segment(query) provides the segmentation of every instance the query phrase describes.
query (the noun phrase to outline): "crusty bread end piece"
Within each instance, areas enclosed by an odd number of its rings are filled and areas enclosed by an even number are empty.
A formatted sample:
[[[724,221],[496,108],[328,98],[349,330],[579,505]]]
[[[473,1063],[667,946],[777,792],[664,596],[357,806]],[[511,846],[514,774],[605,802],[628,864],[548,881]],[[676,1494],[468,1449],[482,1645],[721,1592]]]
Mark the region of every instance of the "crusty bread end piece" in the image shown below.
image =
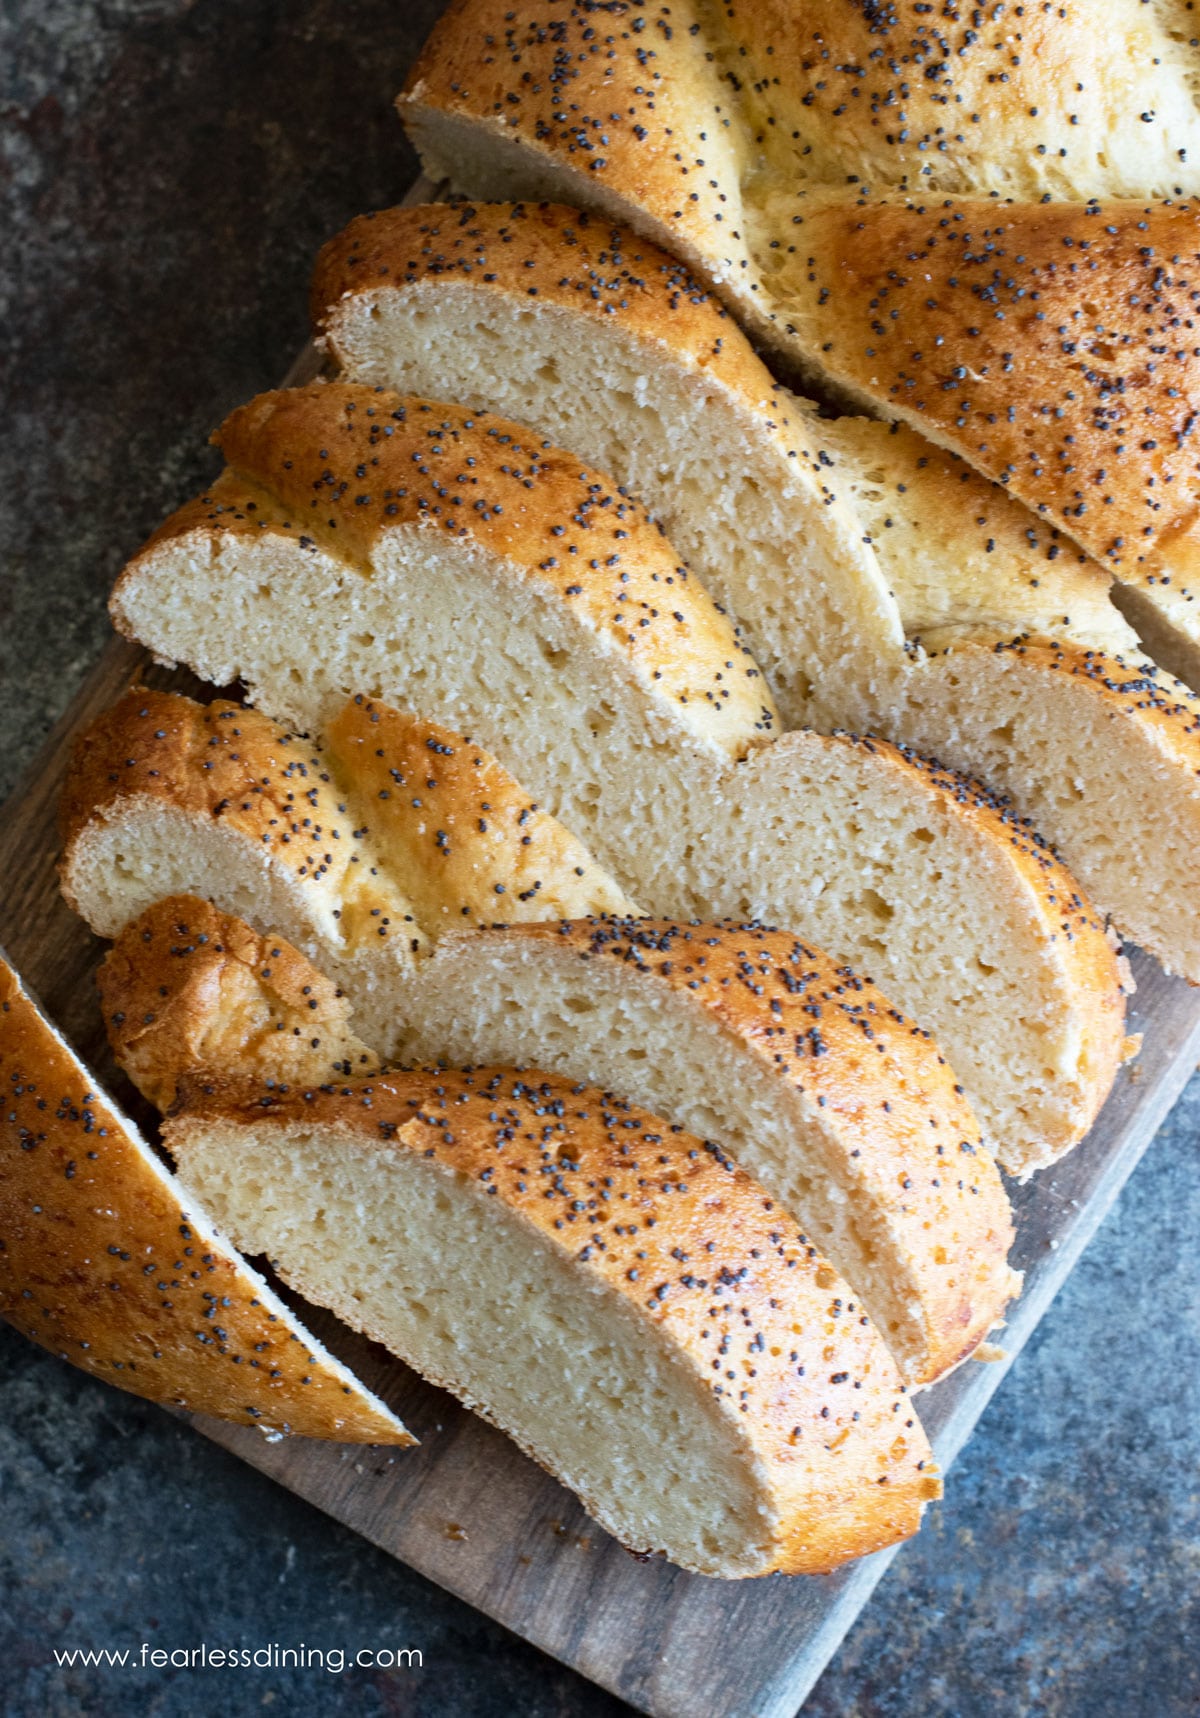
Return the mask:
[[[846,1286],[769,1197],[718,1151],[613,1096],[548,1074],[479,1070],[388,1075],[291,1093],[202,1090],[165,1127],[181,1176],[208,1199],[245,1246],[266,1252],[286,1279],[492,1420],[577,1494],[597,1520],[628,1546],[722,1578],[823,1571],[915,1532],[924,1502],[941,1492],[926,1441],[884,1345]]]
[[[96,975],[106,1027],[117,1061],[143,1094],[164,1113],[173,1105],[180,1076],[206,1072],[303,1083],[377,1072],[380,1058],[352,1029],[347,995],[281,936],[257,933],[242,920],[195,896],[170,896],[152,905],[122,929]]]
[[[0,959],[0,1076],[5,1094],[0,1129],[0,1310],[22,1332],[71,1363],[135,1395],[277,1433],[401,1446],[415,1441],[391,1412],[313,1339],[262,1278],[231,1250],[192,1191],[169,1174],[129,1121],[116,1110],[22,986],[13,970]]]

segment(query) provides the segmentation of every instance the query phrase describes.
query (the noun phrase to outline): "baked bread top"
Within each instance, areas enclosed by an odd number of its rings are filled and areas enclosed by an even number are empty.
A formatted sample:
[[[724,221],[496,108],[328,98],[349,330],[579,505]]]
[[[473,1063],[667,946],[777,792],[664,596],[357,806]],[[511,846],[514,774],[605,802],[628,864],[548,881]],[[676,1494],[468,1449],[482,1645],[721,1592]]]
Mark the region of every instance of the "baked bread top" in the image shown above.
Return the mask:
[[[860,603],[856,615],[862,680],[903,659],[902,634],[917,640],[944,627],[969,628],[1004,642],[1031,632],[1136,656],[1137,638],[1109,599],[1111,576],[1068,540],[1054,519],[1036,520],[954,455],[935,448],[900,424],[827,416],[777,382],[720,300],[665,250],[601,215],[556,204],[469,203],[398,207],[358,217],[320,252],[311,292],[313,326],[350,380],[402,382],[388,368],[404,365],[403,386],[425,385],[502,411],[564,440],[572,428],[585,445],[595,418],[568,398],[552,429],[543,407],[555,405],[554,387],[466,342],[441,372],[448,342],[423,338],[441,307],[469,327],[473,313],[499,337],[498,314],[540,323],[547,364],[564,370],[563,349],[589,338],[617,360],[628,337],[661,412],[661,380],[691,378],[703,387],[705,408],[714,393],[737,407],[750,444],[730,448],[726,488],[736,487],[741,461],[769,444],[788,462],[770,474],[775,491],[804,483],[812,502],[793,553],[795,576],[805,575],[807,605],[814,609],[831,574],[813,560],[814,540],[839,516],[851,527],[830,550],[848,580],[887,595],[897,624],[885,639]],[[734,585],[735,570],[709,566],[688,537],[690,562],[747,625],[776,688],[806,670],[819,700],[826,660],[779,661],[780,650]],[[679,450],[678,486],[638,484],[610,453],[607,462],[653,509],[676,540],[685,540],[679,508],[704,443],[697,434]],[[603,407],[616,426],[628,425],[627,451],[636,458],[637,403],[618,399]],[[807,639],[799,606],[788,620],[795,636]],[[580,382],[570,370],[556,382],[573,396]],[[503,388],[504,403],[488,397],[493,380]],[[764,553],[757,539],[746,547],[750,559]]]
[[[490,753],[467,737],[439,724],[358,695],[328,724],[323,735],[325,751],[342,782],[351,786],[396,877],[416,908],[423,930],[434,939],[444,930],[524,920],[636,913],[636,906],[575,836],[543,809]]]
[[[401,956],[419,951],[423,938],[410,902],[383,862],[371,832],[354,820],[318,750],[253,709],[223,699],[204,706],[182,695],[135,687],[76,738],[60,801],[64,888],[69,902],[76,905],[72,878],[86,831],[98,820],[115,819],[139,799],[170,805],[197,821],[217,823],[249,844],[265,863],[278,867],[305,903],[307,916],[354,956],[382,940],[399,944]]]
[[[6,1095],[0,1128],[0,1311],[26,1335],[71,1363],[141,1397],[276,1432],[401,1446],[415,1441],[390,1411],[310,1336],[264,1281],[219,1237],[199,1204],[169,1174],[134,1128],[114,1107],[39,1010],[7,963],[0,960],[0,1074]]]
[[[1195,498],[1199,472],[1200,351],[1192,324],[1200,279],[1200,206],[1183,202],[996,206],[981,200],[829,207],[802,215],[795,228],[796,255],[785,279],[789,308],[832,378],[966,458],[1127,580],[1193,577],[1200,554]]]

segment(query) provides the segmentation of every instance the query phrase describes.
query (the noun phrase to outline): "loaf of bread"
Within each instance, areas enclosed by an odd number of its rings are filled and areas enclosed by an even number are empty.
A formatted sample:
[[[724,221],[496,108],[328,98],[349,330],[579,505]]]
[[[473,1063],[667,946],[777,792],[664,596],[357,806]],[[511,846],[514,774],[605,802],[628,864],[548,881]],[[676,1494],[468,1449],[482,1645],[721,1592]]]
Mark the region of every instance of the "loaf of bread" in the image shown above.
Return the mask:
[[[446,928],[549,915],[573,916],[634,910],[628,897],[564,828],[540,810],[489,754],[437,725],[356,698],[332,719],[325,748],[289,734],[259,712],[221,699],[205,707],[183,696],[134,687],[76,740],[60,801],[63,894],[98,934],[112,938],[133,918],[165,897],[187,893],[211,899],[264,934],[282,934],[346,992],[353,1004],[356,1027],[373,1042],[388,1046],[395,992],[427,943]]]
[[[397,1445],[415,1441],[389,1409],[316,1342],[257,1272],[230,1248],[192,1189],[181,1186],[106,1096],[29,996],[8,963],[0,959],[0,1075],[6,1100],[0,1118],[0,1313],[24,1333],[63,1359],[137,1396],[282,1434]]]
[[[665,539],[613,485],[509,422],[355,385],[323,384],[262,398],[233,416],[219,437],[231,467],[209,496],[178,513],[124,571],[111,601],[118,628],[218,684],[241,678],[272,717],[316,733],[360,691],[471,734],[585,844],[642,908],[661,917],[758,919],[784,926],[880,981],[894,1001],[935,1036],[961,1078],[1000,1162],[1023,1175],[1077,1142],[1106,1096],[1124,1044],[1118,968],[1101,919],[1044,842],[994,793],[886,743],[795,732],[780,737],[768,687],[730,622],[683,571]]]
[[[859,1295],[911,1386],[932,1382],[976,1348],[1019,1285],[1005,1261],[1013,1230],[1007,1198],[956,1080],[935,1047],[872,986],[790,935],[753,925],[679,925],[647,920],[591,919],[451,935],[396,996],[393,1037],[400,1059],[413,1065],[537,1065],[623,1094],[717,1142],[795,1217]],[[347,1030],[344,1002],[304,957],[280,939],[263,939],[210,904],[174,896],[129,923],[99,970],[105,1020],[116,1058],[146,1094],[167,1109],[181,1084],[199,1075],[317,1085],[343,1076],[371,1054]]]
[[[611,223],[557,206],[406,207],[358,219],[324,249],[312,289],[315,327],[348,379],[450,397],[512,416],[609,470],[659,518],[686,562],[741,622],[776,694],[785,724],[879,732],[978,775],[1013,798],[1062,853],[1099,908],[1168,968],[1200,981],[1200,699],[1148,662],[1109,593],[1109,575],[1011,499],[909,429],[858,418],[824,419],[774,381],[728,313],[667,253]]]
[[[275,1086],[230,1093],[211,1083],[164,1126],[184,1182],[206,1199],[245,1248],[266,1254],[284,1279],[481,1412],[575,1492],[604,1528],[637,1552],[660,1552],[687,1569],[727,1578],[822,1571],[914,1533],[925,1501],[941,1493],[928,1445],[888,1352],[853,1294],[772,1199],[718,1150],[607,1093],[544,1073],[481,1070],[391,1074],[283,1093]]]
[[[1197,31],[1183,0],[1107,0],[1102,11],[1084,4],[931,13],[915,0],[880,7],[742,0],[720,7],[684,0],[601,17],[585,0],[459,0],[443,16],[398,103],[428,174],[478,198],[554,197],[623,218],[687,262],[761,338],[803,372],[955,449],[1106,563],[1129,590],[1137,625],[1168,668],[1200,685],[1200,537],[1190,499],[1198,473],[1192,442],[1197,349],[1186,331],[1198,246],[1194,198],[1200,190]]]

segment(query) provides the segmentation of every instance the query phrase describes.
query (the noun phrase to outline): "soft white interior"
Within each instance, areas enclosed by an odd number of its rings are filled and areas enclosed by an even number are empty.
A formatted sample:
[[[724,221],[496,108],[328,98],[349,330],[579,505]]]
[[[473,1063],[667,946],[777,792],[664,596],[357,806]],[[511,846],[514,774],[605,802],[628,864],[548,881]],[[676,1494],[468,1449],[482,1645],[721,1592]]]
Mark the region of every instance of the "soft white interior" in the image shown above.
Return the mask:
[[[774,401],[774,414],[792,417],[783,445],[724,386],[679,362],[666,342],[639,340],[617,325],[597,327],[586,318],[543,304],[536,310],[462,283],[438,279],[404,291],[355,296],[339,306],[333,338],[347,378],[494,410],[539,428],[553,443],[575,450],[630,489],[660,519],[680,555],[742,622],[790,726],[823,719],[822,682],[898,659],[904,646],[899,614],[852,513],[829,502],[810,467],[822,435],[801,402],[784,393]],[[763,371],[763,399],[770,407],[770,377]]]
[[[755,918],[794,929],[875,980],[910,1016],[928,1028],[959,1075],[993,1150],[1004,1167],[1022,1173],[1065,1148],[1089,1122],[1109,1076],[1085,1018],[1085,999],[1065,972],[1062,947],[1050,944],[1034,892],[1013,875],[1007,838],[983,838],[948,802],[902,769],[858,747],[799,731],[785,736],[691,799],[692,825],[662,845],[661,860],[639,881],[638,898],[648,912],[666,916]],[[720,831],[718,838],[701,840],[701,830]]]
[[[875,1188],[868,1187],[851,1158],[855,1131],[775,1074],[714,1017],[658,980],[627,976],[602,960],[586,963],[547,944],[508,944],[490,957],[481,938],[454,938],[424,965],[402,1001],[406,1021],[396,1051],[411,1063],[538,1065],[629,1097],[701,1136],[719,1141],[793,1216],[856,1291],[910,1379],[927,1367],[930,1337],[912,1236],[898,1233]]]
[[[657,1326],[633,1312],[622,1297],[556,1250],[527,1222],[464,1176],[402,1146],[373,1148],[316,1128],[264,1124],[256,1130],[197,1117],[176,1137],[182,1178],[202,1195],[246,1250],[267,1255],[284,1279],[486,1415],[576,1492],[605,1528],[635,1550],[663,1550],[672,1561],[706,1574],[754,1575],[766,1564],[775,1522],[754,1462],[734,1420]]]

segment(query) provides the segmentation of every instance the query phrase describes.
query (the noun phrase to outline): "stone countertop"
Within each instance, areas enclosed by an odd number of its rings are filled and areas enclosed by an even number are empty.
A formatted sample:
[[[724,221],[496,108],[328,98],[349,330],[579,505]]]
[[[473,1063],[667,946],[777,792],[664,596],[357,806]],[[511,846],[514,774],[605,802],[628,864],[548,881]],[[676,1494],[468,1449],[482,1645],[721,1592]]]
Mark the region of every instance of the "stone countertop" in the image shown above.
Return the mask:
[[[124,556],[216,467],[204,438],[229,408],[281,376],[304,336],[306,276],[317,245],[358,210],[397,201],[416,171],[390,102],[442,3],[438,0],[6,0],[0,6],[0,337],[4,429],[0,457],[0,793],[9,789],[104,642],[104,595]],[[805,1709],[816,1718],[954,1718],[1003,1713],[1099,1718],[1167,1718],[1200,1711],[1200,1247],[1200,1183],[1192,1156],[1200,1126],[1200,1082],[1195,1080],[985,1417],[917,1542],[902,1553]],[[593,1718],[628,1710],[151,1407],[87,1379],[0,1327],[0,1707],[14,1718],[123,1718],[195,1712],[226,1718],[268,1710],[439,1718]],[[424,1668],[399,1671],[88,1669],[55,1666],[54,1648],[189,1647],[208,1644],[419,1648]]]

